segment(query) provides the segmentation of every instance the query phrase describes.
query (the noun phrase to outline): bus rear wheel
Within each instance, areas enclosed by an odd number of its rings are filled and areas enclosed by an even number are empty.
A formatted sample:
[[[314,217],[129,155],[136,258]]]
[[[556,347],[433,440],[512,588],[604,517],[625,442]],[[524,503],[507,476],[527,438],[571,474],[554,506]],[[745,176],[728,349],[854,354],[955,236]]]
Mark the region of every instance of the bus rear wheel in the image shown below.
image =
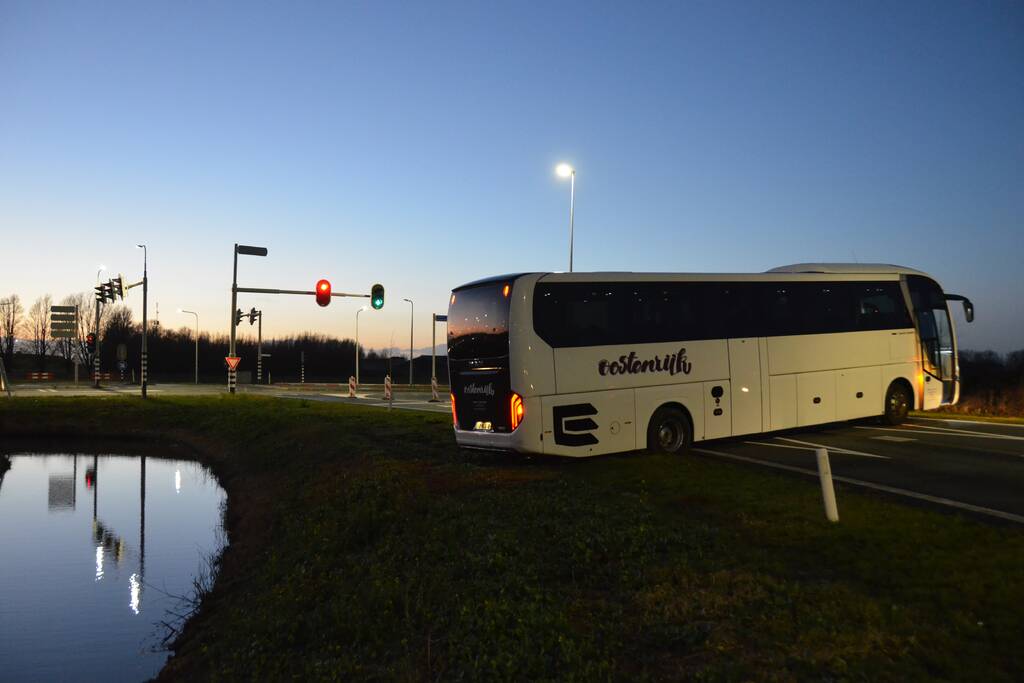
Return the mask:
[[[897,425],[902,423],[906,419],[910,409],[911,399],[909,391],[905,385],[899,382],[894,382],[888,389],[885,399],[884,413],[881,420],[888,425]]]
[[[652,417],[648,427],[647,436],[648,450],[654,453],[665,454],[676,454],[688,450],[692,442],[692,431],[688,417],[682,410],[670,406],[666,406],[658,409]]]

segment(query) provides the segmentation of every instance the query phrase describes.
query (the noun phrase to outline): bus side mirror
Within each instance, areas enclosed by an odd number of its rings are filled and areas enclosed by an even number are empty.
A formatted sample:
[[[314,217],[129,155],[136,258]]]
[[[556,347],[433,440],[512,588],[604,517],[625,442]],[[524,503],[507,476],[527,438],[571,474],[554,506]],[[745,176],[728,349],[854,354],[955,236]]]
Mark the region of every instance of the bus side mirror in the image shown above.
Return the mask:
[[[969,323],[973,322],[974,318],[974,311],[973,304],[969,299],[964,296],[955,294],[947,294],[945,297],[947,301],[959,301],[962,303],[966,321]]]

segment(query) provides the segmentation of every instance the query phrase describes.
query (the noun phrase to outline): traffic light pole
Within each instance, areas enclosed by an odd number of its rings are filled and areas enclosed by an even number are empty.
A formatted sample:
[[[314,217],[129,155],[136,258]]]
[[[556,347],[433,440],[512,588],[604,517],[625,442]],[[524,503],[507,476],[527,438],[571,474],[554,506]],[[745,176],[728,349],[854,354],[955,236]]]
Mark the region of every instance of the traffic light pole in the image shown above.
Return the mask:
[[[236,350],[236,322],[237,294],[238,290],[237,283],[238,243],[235,243],[233,250],[233,275],[230,314],[231,318],[230,325],[230,333],[229,356],[234,358]],[[236,370],[229,367],[228,374],[228,389],[231,394],[236,393]]]
[[[100,388],[100,311],[101,303],[97,298],[95,308],[95,346],[93,362],[94,382],[94,388]]]

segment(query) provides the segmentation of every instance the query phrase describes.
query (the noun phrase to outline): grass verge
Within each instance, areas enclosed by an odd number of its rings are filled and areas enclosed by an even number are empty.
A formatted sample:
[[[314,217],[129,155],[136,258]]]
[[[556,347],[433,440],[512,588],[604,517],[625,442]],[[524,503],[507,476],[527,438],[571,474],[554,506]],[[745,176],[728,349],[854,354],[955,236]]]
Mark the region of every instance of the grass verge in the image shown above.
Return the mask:
[[[954,515],[905,506],[838,485],[842,524],[824,522],[816,483],[695,456],[675,458],[633,454],[574,462],[525,461],[514,457],[461,457],[454,447],[446,416],[250,396],[192,398],[19,399],[0,406],[0,434],[127,437],[190,443],[228,490],[228,545],[214,587],[178,642],[162,679],[380,678],[544,679],[964,679],[1011,680],[1024,678],[1024,534],[1016,527],[986,525]]]

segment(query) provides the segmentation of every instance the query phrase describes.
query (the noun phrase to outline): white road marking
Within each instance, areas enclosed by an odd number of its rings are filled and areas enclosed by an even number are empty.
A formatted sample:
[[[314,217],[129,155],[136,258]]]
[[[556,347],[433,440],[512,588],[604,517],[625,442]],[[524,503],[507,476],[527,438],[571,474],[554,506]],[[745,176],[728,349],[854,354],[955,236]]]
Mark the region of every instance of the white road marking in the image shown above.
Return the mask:
[[[880,436],[868,437],[875,440],[877,440],[900,443],[907,442],[914,442],[918,440],[916,439],[904,437],[900,437],[885,435]]]
[[[832,452],[856,455],[873,458],[884,459],[892,459],[888,457],[840,447],[828,446],[828,445],[802,441],[784,437],[774,437],[777,439],[815,448],[824,448]]]
[[[914,417],[913,420],[919,420],[948,423],[953,424],[965,424],[972,425],[983,424],[1004,427],[1011,427],[1019,429],[1024,429],[1024,424],[1017,424],[994,421],[978,420],[965,420],[955,419],[933,418]]]
[[[806,445],[802,446],[793,445],[762,442],[745,441],[745,443],[752,445],[768,446],[773,447],[809,451],[815,450],[815,447]],[[847,454],[852,454],[881,459],[892,459],[889,457],[885,456],[862,453],[854,451],[848,451],[845,449],[828,449],[833,452]]]
[[[945,436],[979,437],[1000,440],[1005,440],[1024,441],[1024,437],[985,432],[937,427],[931,427],[909,424],[904,427],[893,427],[889,428],[883,427],[859,426],[855,426],[856,429],[862,429],[880,431],[887,431],[907,433],[928,434],[932,435]],[[912,432],[908,428],[912,428],[918,431]]]
[[[940,497],[837,475],[833,475],[833,480],[853,485],[929,502],[986,515],[1018,523],[1024,524],[1024,516]],[[732,454],[695,447],[694,451],[702,453],[803,474],[818,478],[819,474],[816,470],[812,470],[760,460]]]

